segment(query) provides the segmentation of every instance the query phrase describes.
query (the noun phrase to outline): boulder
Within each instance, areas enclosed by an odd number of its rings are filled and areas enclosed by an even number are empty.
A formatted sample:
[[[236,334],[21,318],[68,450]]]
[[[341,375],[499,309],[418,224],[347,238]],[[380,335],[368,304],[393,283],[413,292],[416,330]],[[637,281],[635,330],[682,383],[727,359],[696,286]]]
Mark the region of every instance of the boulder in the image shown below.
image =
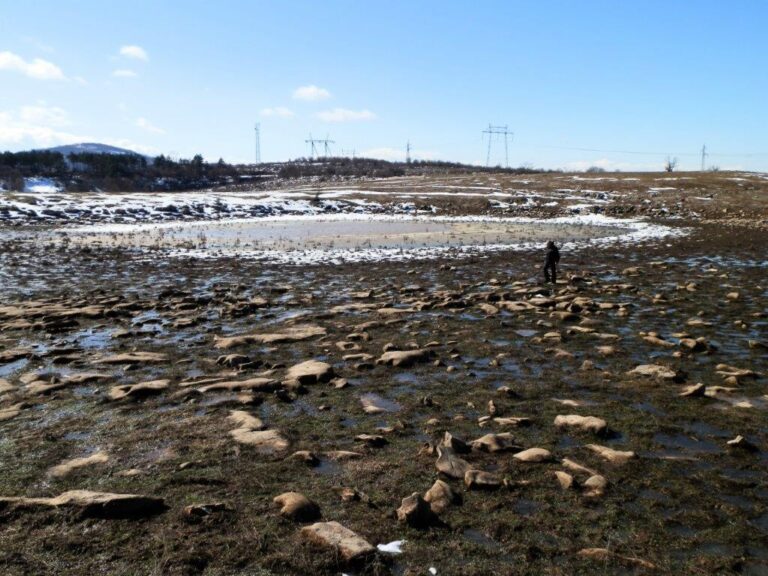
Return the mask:
[[[586,497],[595,498],[603,495],[608,483],[606,479],[601,475],[593,475],[586,480],[583,485],[584,490],[584,494]]]
[[[574,481],[573,476],[565,472],[561,471],[555,471],[554,474],[556,477],[560,486],[563,490],[567,490],[571,488]]]
[[[424,494],[424,500],[429,503],[433,513],[440,514],[457,501],[457,497],[451,488],[449,484],[442,480],[438,479],[428,491]]]
[[[403,522],[414,528],[421,528],[429,526],[435,522],[435,516],[429,504],[418,493],[414,493],[409,496],[402,499],[401,505],[397,510],[397,517],[400,522]]]
[[[608,461],[617,465],[622,465],[626,463],[631,459],[635,458],[636,454],[631,451],[619,451],[607,447],[594,444],[588,444],[586,447]]]
[[[273,502],[281,507],[280,515],[289,519],[300,522],[311,521],[320,517],[320,510],[317,504],[313,502],[301,493],[295,492],[286,492],[273,498]]]
[[[473,469],[465,471],[464,482],[468,489],[496,489],[503,485],[503,478],[497,474]]]
[[[96,492],[85,490],[72,490],[55,497],[49,498],[0,497],[0,510],[9,507],[20,509],[51,508],[58,509],[62,508],[78,510],[85,517],[114,518],[137,518],[151,516],[163,511],[167,508],[162,498],[136,495]]]
[[[108,453],[100,451],[90,456],[72,459],[61,463],[51,468],[49,472],[52,477],[61,478],[80,468],[107,462],[109,459]]]
[[[393,350],[384,353],[375,363],[389,365],[396,367],[408,367],[419,362],[424,362],[428,360],[430,354],[428,350],[416,349],[418,350],[398,351]]]
[[[706,392],[706,386],[702,383],[699,383],[687,386],[679,393],[679,396],[684,397],[700,397],[705,396]]]
[[[630,375],[636,375],[655,378],[655,379],[681,382],[684,379],[682,373],[665,366],[652,364],[645,364],[643,365],[638,365],[636,368],[626,373]]]
[[[503,433],[495,434],[491,433],[483,436],[469,443],[474,450],[494,453],[509,450],[521,450],[521,447],[515,444],[513,435],[509,433]]]
[[[289,441],[281,435],[279,431],[273,429],[267,430],[252,430],[248,428],[238,428],[229,432],[235,441],[239,443],[255,447],[260,453],[267,454],[272,454],[286,451],[289,446]]]
[[[557,415],[554,421],[554,425],[559,428],[576,428],[599,435],[605,434],[607,427],[607,423],[603,419],[591,416],[584,416],[573,414],[568,415]]]
[[[115,401],[124,399],[137,400],[142,399],[152,395],[156,395],[165,390],[169,387],[170,380],[156,380],[147,382],[130,385],[124,385],[112,387],[109,392],[109,399]]]
[[[362,537],[335,521],[312,524],[301,529],[301,536],[307,541],[315,545],[337,551],[342,559],[348,562],[373,554],[376,549]]]
[[[252,430],[261,430],[264,426],[261,419],[243,410],[231,410],[227,419],[239,428],[244,428]]]
[[[515,454],[512,457],[519,461],[530,463],[538,463],[550,461],[552,457],[550,451],[542,448],[534,447]]]
[[[436,462],[436,467],[439,472],[451,478],[458,479],[463,479],[466,473],[472,467],[465,461],[457,456],[452,448],[441,446],[437,447],[438,458]]]
[[[322,382],[328,382],[333,378],[334,374],[333,367],[329,364],[315,360],[309,360],[296,365],[288,369],[286,376],[286,382],[292,385],[310,385]]]

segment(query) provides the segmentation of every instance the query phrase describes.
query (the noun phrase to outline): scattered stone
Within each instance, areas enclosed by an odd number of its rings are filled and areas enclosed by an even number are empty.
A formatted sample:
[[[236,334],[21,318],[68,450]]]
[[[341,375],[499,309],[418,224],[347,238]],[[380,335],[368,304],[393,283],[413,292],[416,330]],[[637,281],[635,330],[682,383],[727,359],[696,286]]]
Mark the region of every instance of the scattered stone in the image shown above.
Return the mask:
[[[303,325],[299,326],[288,327],[279,332],[271,333],[261,333],[227,337],[214,337],[214,347],[220,349],[227,349],[246,344],[258,343],[261,344],[272,344],[294,342],[310,339],[319,336],[325,336],[327,332],[323,327],[312,325]]]
[[[345,461],[349,460],[362,458],[364,454],[357,452],[341,450],[324,451],[324,455],[329,459],[336,461]]]
[[[594,444],[589,444],[585,446],[608,461],[617,465],[622,465],[626,463],[631,459],[635,458],[636,454],[631,451],[618,451],[607,447]]]
[[[204,393],[212,391],[237,391],[272,392],[281,389],[281,385],[274,379],[263,377],[258,377],[240,381],[220,381],[205,385],[197,389],[200,393]]]
[[[320,465],[320,460],[313,452],[305,450],[295,451],[289,458],[301,461],[310,466],[314,467]]]
[[[286,375],[286,382],[295,385],[310,385],[330,381],[334,375],[333,367],[329,364],[315,360],[309,360],[293,366],[288,371]]]
[[[144,364],[165,362],[167,359],[167,355],[163,353],[149,352],[132,352],[108,356],[93,362],[97,364]]]
[[[415,492],[409,496],[402,499],[401,505],[397,510],[397,517],[400,522],[404,522],[410,526],[416,528],[422,528],[427,527],[435,522],[435,516],[431,508],[429,503],[422,498],[419,493]]]
[[[702,383],[699,383],[687,386],[679,393],[679,396],[684,397],[700,397],[705,396],[706,392],[706,386]]]
[[[583,485],[584,490],[584,496],[592,498],[599,497],[603,495],[608,483],[606,479],[601,475],[593,475],[585,481]]]
[[[7,379],[0,378],[0,394],[4,394],[5,393],[10,392],[16,389],[13,385],[9,383]]]
[[[668,367],[659,365],[649,364],[640,365],[627,373],[630,375],[637,375],[651,377],[662,380],[678,381],[682,381],[683,377],[681,373]]]
[[[137,518],[151,516],[163,511],[167,508],[162,498],[127,494],[104,493],[85,490],[71,490],[63,493],[57,497],[49,498],[0,497],[0,510],[9,507],[17,509],[52,508],[56,509],[63,508],[78,510],[84,517],[115,518]]]
[[[194,518],[200,518],[216,513],[230,510],[229,506],[222,502],[216,502],[212,503],[188,505],[184,508],[182,513],[185,517]]]
[[[451,505],[457,502],[457,497],[454,493],[449,484],[442,480],[438,479],[428,491],[424,494],[424,500],[429,503],[432,512],[439,515],[443,512]]]
[[[573,476],[565,472],[561,471],[555,471],[554,473],[557,479],[560,486],[563,490],[567,490],[571,488],[574,481]]]
[[[529,463],[539,463],[551,460],[552,456],[550,451],[542,448],[534,447],[535,448],[530,448],[513,455],[516,460]]]
[[[337,551],[344,560],[348,562],[374,553],[376,549],[368,542],[360,536],[336,521],[317,523],[301,528],[301,536],[310,543]]]
[[[361,434],[357,436],[356,435],[355,440],[362,442],[372,447],[381,447],[388,444],[388,440],[384,436],[378,435],[365,434]]]
[[[529,418],[525,417],[493,417],[493,422],[500,426],[518,427],[522,427],[530,425],[533,421]]]
[[[760,449],[754,444],[750,442],[740,434],[733,439],[726,442],[730,448],[739,449],[751,452],[756,452]]]
[[[246,428],[252,430],[261,430],[264,426],[261,419],[243,410],[231,410],[228,418],[233,424],[239,428]]]
[[[562,461],[563,466],[567,469],[575,473],[582,473],[591,476],[597,475],[597,472],[589,468],[583,466],[565,457]]]
[[[289,448],[289,441],[282,436],[279,431],[273,429],[265,430],[252,430],[248,428],[239,428],[230,431],[230,434],[236,442],[252,446],[256,448],[260,453],[269,454],[283,452]]]
[[[77,469],[97,464],[106,463],[109,459],[109,455],[103,451],[99,451],[87,457],[77,458],[66,461],[51,468],[49,472],[52,477],[61,478],[66,476]]]
[[[286,492],[273,498],[274,503],[281,506],[280,515],[286,518],[299,522],[305,522],[315,520],[320,517],[320,510],[317,504],[313,502],[301,493],[295,492]]]
[[[239,354],[230,354],[219,356],[216,360],[216,364],[219,365],[232,368],[236,368],[251,363],[251,359],[247,356]]]
[[[149,396],[158,394],[169,387],[170,380],[156,380],[147,382],[130,385],[124,385],[112,387],[109,392],[109,398],[114,401],[125,399],[138,400],[145,398]]]
[[[498,488],[503,484],[503,480],[499,475],[492,473],[473,469],[465,471],[464,482],[468,489],[494,489]]]
[[[570,427],[576,428],[593,433],[597,435],[601,435],[605,433],[607,429],[607,423],[603,419],[591,416],[583,416],[572,414],[568,415],[557,415],[554,421],[554,425],[559,428]]]
[[[494,453],[509,450],[521,450],[521,447],[515,444],[511,433],[492,434],[487,434],[471,442],[470,444],[473,450]]]
[[[416,349],[418,350],[399,351],[393,350],[385,352],[375,363],[389,365],[396,367],[409,367],[416,363],[427,361],[429,358],[429,350]]]
[[[458,479],[463,479],[467,471],[471,469],[469,463],[457,456],[452,448],[445,446],[437,446],[438,458],[436,462],[436,467],[439,472],[451,478]]]
[[[12,419],[19,415],[21,411],[30,405],[24,402],[20,402],[5,408],[0,409],[0,422]]]

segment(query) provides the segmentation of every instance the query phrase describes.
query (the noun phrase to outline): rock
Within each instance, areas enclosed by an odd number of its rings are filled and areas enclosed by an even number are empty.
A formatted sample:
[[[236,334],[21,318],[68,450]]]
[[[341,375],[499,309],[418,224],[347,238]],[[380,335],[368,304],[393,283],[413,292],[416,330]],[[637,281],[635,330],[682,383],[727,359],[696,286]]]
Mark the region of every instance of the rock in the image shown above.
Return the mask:
[[[465,471],[464,482],[468,489],[494,489],[498,488],[503,484],[503,480],[499,475],[492,473],[473,469]]]
[[[105,518],[137,518],[151,516],[163,511],[167,508],[162,498],[125,494],[106,493],[83,490],[71,490],[56,497],[49,498],[0,497],[0,510],[9,507],[17,509],[52,508],[65,508],[78,510],[83,516]]]
[[[243,410],[231,410],[227,419],[239,428],[244,428],[252,430],[261,430],[264,426],[261,419]]]
[[[102,463],[106,463],[109,459],[107,452],[99,451],[87,457],[77,458],[66,461],[51,468],[49,472],[52,477],[61,478],[80,468]]]
[[[754,444],[750,442],[745,438],[741,435],[739,435],[731,440],[727,441],[727,444],[730,448],[739,449],[751,452],[756,452],[760,449]]]
[[[305,450],[295,451],[289,458],[303,462],[308,465],[314,467],[320,465],[320,460],[313,452]]]
[[[616,355],[616,349],[614,346],[606,345],[604,346],[597,346],[596,349],[601,356],[608,357]]]
[[[520,446],[516,445],[512,434],[506,433],[495,434],[491,433],[483,436],[469,443],[474,450],[494,453],[509,450],[521,450]]]
[[[409,367],[416,363],[427,361],[429,358],[429,351],[418,349],[417,350],[399,351],[389,351],[384,353],[375,363],[380,364],[391,365],[395,367]]]
[[[554,421],[554,425],[559,428],[570,427],[576,428],[596,434],[601,435],[605,433],[607,429],[607,425],[604,419],[591,416],[583,416],[571,414],[569,415],[557,415]]]
[[[163,353],[149,352],[133,352],[129,353],[124,353],[110,356],[94,361],[95,364],[138,364],[159,363],[167,361],[167,355]]]
[[[296,492],[286,492],[273,498],[273,502],[281,506],[280,515],[295,521],[302,522],[311,521],[320,517],[320,510],[316,503],[313,502],[300,493]]]
[[[657,568],[655,564],[639,558],[624,556],[620,555],[603,548],[586,548],[579,551],[576,555],[586,558],[594,559],[603,563],[603,569],[605,568],[604,563],[610,560],[616,560],[622,563],[631,565],[651,570],[655,570]]]
[[[313,360],[309,360],[293,366],[288,371],[286,375],[286,382],[291,384],[306,385],[310,385],[322,382],[328,382],[333,378],[334,374],[332,366],[324,362]]]
[[[340,450],[325,451],[324,454],[328,459],[336,461],[345,461],[349,460],[362,458],[364,455],[358,452]]]
[[[515,459],[522,462],[537,463],[545,462],[551,460],[552,456],[549,450],[535,447],[523,451],[513,455]]]
[[[0,394],[4,394],[5,393],[10,392],[16,389],[13,385],[9,383],[7,379],[0,378]]]
[[[501,426],[518,427],[522,427],[530,425],[532,422],[530,418],[524,417],[493,417],[493,422]]]
[[[125,399],[137,400],[145,398],[149,396],[158,394],[169,387],[170,380],[156,380],[153,381],[129,385],[116,386],[111,388],[109,392],[109,398],[114,401]]]
[[[458,479],[463,479],[466,473],[472,467],[465,461],[457,456],[452,448],[441,446],[437,447],[438,458],[436,462],[436,467],[439,472],[451,478]]]
[[[215,503],[197,504],[189,505],[184,508],[182,513],[185,517],[196,518],[204,517],[218,512],[222,512],[230,510],[230,507],[226,504],[222,502],[213,502]]]
[[[702,339],[686,338],[681,338],[679,341],[680,346],[693,353],[702,352],[708,349],[706,342]]]
[[[465,442],[461,439],[457,437],[446,431],[440,443],[440,446],[448,448],[452,450],[457,453],[467,453],[471,451],[471,447]]]
[[[685,387],[679,394],[679,396],[684,397],[700,397],[705,396],[706,392],[706,388],[704,384],[698,383]]]
[[[400,522],[405,522],[410,526],[416,528],[423,528],[435,523],[435,517],[430,505],[416,492],[402,499],[401,505],[397,510],[397,517]]]
[[[563,490],[567,490],[571,488],[574,480],[572,475],[562,471],[555,471],[554,473],[557,479],[560,486]]]
[[[424,494],[424,500],[429,503],[432,512],[439,515],[446,509],[457,501],[457,497],[454,493],[449,484],[442,480],[438,479],[428,491]]]
[[[32,356],[32,351],[28,349],[8,349],[0,352],[0,364],[11,363]]]
[[[599,497],[603,495],[608,483],[606,479],[601,475],[593,475],[584,482],[583,487],[585,491],[584,496],[592,498]]]
[[[619,451],[606,447],[594,444],[589,444],[585,446],[605,459],[610,462],[618,465],[622,465],[637,456],[633,451]]]
[[[0,422],[8,420],[14,418],[20,414],[21,410],[29,406],[30,405],[24,402],[20,402],[12,405],[5,408],[0,408]]]
[[[310,339],[318,336],[322,336],[326,335],[326,330],[320,326],[310,325],[301,325],[297,326],[288,327],[279,332],[269,333],[261,333],[227,337],[214,337],[214,347],[220,349],[226,349],[250,343],[270,344],[294,342]]]
[[[665,366],[650,364],[643,365],[640,365],[626,373],[630,375],[637,375],[656,378],[661,380],[682,381],[683,377],[681,373]]]
[[[251,359],[247,356],[239,354],[230,354],[219,356],[216,360],[216,364],[219,365],[232,368],[236,368],[241,366],[247,364],[251,363]]]
[[[595,471],[579,464],[574,461],[567,458],[564,458],[562,461],[563,466],[567,469],[573,472],[585,474],[590,476],[597,475]]]
[[[375,549],[372,545],[360,536],[337,522],[316,523],[301,529],[301,536],[310,543],[337,551],[343,559],[348,562],[374,553]]]
[[[240,381],[220,381],[205,385],[197,389],[201,393],[205,393],[211,391],[242,391],[247,390],[257,392],[273,392],[283,387],[275,380],[263,377],[258,377]]]
[[[248,445],[255,447],[258,451],[264,454],[270,454],[283,452],[289,448],[289,442],[276,430],[272,429],[259,431],[246,428],[240,428],[230,431],[230,434],[236,442]]]
[[[362,442],[372,447],[381,447],[388,444],[388,440],[384,436],[378,435],[365,434],[361,434],[357,436],[356,435],[355,440]]]

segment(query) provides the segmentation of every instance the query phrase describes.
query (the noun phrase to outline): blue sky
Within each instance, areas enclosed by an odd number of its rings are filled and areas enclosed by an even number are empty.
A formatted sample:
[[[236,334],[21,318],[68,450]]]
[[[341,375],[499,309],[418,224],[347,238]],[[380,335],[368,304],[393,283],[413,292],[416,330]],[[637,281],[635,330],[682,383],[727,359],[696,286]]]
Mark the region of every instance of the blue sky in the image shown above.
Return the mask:
[[[17,150],[88,140],[127,146],[146,153],[170,153],[186,157],[200,152],[209,160],[253,161],[253,123],[261,122],[262,160],[271,161],[306,156],[308,134],[335,139],[334,152],[348,151],[390,159],[404,158],[406,141],[412,142],[414,157],[485,163],[488,145],[481,131],[490,123],[507,126],[515,133],[509,149],[510,164],[581,170],[592,165],[629,170],[660,169],[667,154],[678,156],[681,168],[698,168],[703,143],[712,154],[707,162],[725,168],[768,171],[768,33],[768,3],[761,0],[717,1],[523,1],[333,0],[324,1],[166,0],[0,0],[0,149]],[[492,163],[503,162],[503,142],[494,139]]]

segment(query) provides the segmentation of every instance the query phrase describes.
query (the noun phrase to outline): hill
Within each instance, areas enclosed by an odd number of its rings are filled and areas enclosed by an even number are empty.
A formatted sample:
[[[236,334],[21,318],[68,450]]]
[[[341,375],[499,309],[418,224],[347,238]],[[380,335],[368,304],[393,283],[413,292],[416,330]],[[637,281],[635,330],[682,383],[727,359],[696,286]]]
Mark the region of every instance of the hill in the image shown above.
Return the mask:
[[[64,145],[45,149],[45,151],[54,152],[58,152],[65,156],[69,156],[73,154],[99,154],[122,155],[134,155],[141,156],[143,155],[128,149],[113,146],[99,143],[77,143],[79,144]]]

